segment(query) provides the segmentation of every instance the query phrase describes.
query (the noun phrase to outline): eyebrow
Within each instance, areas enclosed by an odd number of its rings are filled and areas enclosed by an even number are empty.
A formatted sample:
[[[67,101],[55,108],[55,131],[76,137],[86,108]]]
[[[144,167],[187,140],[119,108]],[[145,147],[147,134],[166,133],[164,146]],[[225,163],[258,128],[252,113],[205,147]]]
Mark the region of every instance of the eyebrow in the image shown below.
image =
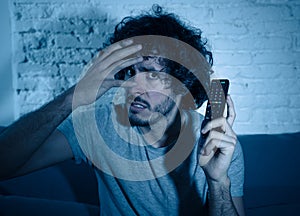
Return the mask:
[[[156,72],[166,72],[164,71],[166,67],[164,67],[158,71],[153,67],[149,66],[150,67],[141,66],[137,68],[139,69],[138,70],[147,72],[151,71]]]

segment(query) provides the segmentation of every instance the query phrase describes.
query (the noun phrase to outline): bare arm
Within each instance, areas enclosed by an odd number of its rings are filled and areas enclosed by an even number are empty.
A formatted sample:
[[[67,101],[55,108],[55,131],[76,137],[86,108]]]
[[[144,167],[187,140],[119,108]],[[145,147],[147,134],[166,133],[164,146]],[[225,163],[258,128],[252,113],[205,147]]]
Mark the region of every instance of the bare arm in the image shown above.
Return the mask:
[[[231,163],[233,154],[237,142],[237,138],[232,128],[233,123],[235,118],[235,113],[232,100],[228,95],[227,101],[228,107],[228,114],[229,114],[227,118],[221,118],[210,121],[203,129],[203,133],[210,131],[203,148],[200,156],[206,156],[213,155],[209,161],[205,164],[202,167],[206,175],[207,180],[209,188],[209,209],[210,215],[217,215],[215,216],[226,215],[230,216],[239,215],[244,215],[244,210],[243,205],[242,198],[232,198],[230,190],[230,186],[231,182],[228,176],[228,170]],[[211,129],[221,127],[224,133]]]
[[[245,212],[244,208],[243,197],[232,197],[230,193],[230,186],[227,185],[230,184],[230,181],[226,182],[228,183],[222,184],[215,182],[216,183],[209,182],[210,193],[208,197],[209,207],[209,215],[233,215],[245,216]]]
[[[114,74],[120,70],[142,60],[142,58],[134,57],[128,58],[141,49],[141,45],[132,45],[133,40],[126,40],[112,45],[105,50],[101,51],[97,57],[91,61],[91,63],[86,69],[84,77],[74,86],[43,107],[35,111],[24,116],[4,130],[0,135],[0,179],[3,179],[23,174],[41,168],[45,167],[72,157],[72,153],[64,136],[59,132],[55,130],[60,123],[75,109],[80,106],[93,103],[95,99],[100,97],[113,86],[120,86],[123,82],[119,80],[114,80]],[[96,96],[92,94],[96,92]]]
[[[243,197],[232,197],[233,202],[235,207],[237,211],[239,216],[245,216],[245,211],[244,206]]]
[[[209,202],[209,211],[210,215],[222,216],[224,215],[233,216],[238,215],[238,214],[233,203],[232,198],[230,192],[230,181],[231,180],[227,179],[223,182],[208,181],[209,187],[209,198],[208,196]]]
[[[0,177],[1,179],[13,176],[22,168],[41,147],[43,143],[49,143],[51,142],[46,142],[48,138],[62,121],[71,113],[72,107],[72,99],[71,97],[73,89],[72,88],[51,102],[39,109],[24,116],[4,130],[0,135]]]

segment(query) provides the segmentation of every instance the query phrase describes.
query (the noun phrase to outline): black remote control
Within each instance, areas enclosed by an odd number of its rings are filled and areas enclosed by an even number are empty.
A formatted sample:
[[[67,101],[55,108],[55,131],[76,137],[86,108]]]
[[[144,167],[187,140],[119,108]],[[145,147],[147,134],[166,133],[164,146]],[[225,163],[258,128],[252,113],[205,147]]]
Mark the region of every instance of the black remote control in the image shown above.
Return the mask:
[[[226,98],[228,93],[229,85],[229,80],[227,79],[213,79],[210,86],[210,90],[208,93],[208,101],[206,109],[205,117],[202,123],[201,129],[210,121],[214,119],[216,119],[222,117],[225,109],[226,102]],[[216,130],[220,132],[223,130],[220,128],[216,128]],[[203,138],[207,137],[208,133],[203,136]]]

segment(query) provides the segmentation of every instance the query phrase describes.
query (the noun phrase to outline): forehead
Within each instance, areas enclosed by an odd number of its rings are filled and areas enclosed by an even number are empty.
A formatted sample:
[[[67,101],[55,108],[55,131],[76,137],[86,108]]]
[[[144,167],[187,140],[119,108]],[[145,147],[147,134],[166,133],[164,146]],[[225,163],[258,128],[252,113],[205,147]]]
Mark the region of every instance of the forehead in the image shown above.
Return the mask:
[[[142,71],[146,69],[147,71],[151,70],[156,71],[161,71],[164,67],[165,69],[165,64],[162,59],[163,58],[157,57],[144,57],[144,60],[141,62],[134,65],[134,69],[135,69],[142,72]]]

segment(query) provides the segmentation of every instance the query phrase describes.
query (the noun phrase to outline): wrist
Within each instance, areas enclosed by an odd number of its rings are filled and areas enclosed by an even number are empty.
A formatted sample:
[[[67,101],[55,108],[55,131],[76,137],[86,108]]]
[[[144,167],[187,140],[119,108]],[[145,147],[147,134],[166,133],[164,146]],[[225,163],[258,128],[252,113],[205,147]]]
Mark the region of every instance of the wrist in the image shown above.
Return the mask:
[[[208,182],[209,186],[209,188],[208,199],[210,204],[209,207],[209,215],[224,215],[233,216],[238,215],[233,202],[230,190],[230,178],[226,178],[222,181],[212,181]]]
[[[223,190],[228,190],[229,192],[230,186],[230,180],[228,176],[227,176],[219,180],[207,179],[209,180],[207,180],[210,192],[218,191]]]
[[[62,118],[58,116],[62,116],[66,117],[68,115],[72,112],[72,99],[74,90],[72,86],[71,88],[59,95],[53,100],[41,107],[37,112],[38,113],[42,113],[43,115],[48,112],[48,116],[49,116],[53,115],[51,113],[55,114],[58,118]]]

